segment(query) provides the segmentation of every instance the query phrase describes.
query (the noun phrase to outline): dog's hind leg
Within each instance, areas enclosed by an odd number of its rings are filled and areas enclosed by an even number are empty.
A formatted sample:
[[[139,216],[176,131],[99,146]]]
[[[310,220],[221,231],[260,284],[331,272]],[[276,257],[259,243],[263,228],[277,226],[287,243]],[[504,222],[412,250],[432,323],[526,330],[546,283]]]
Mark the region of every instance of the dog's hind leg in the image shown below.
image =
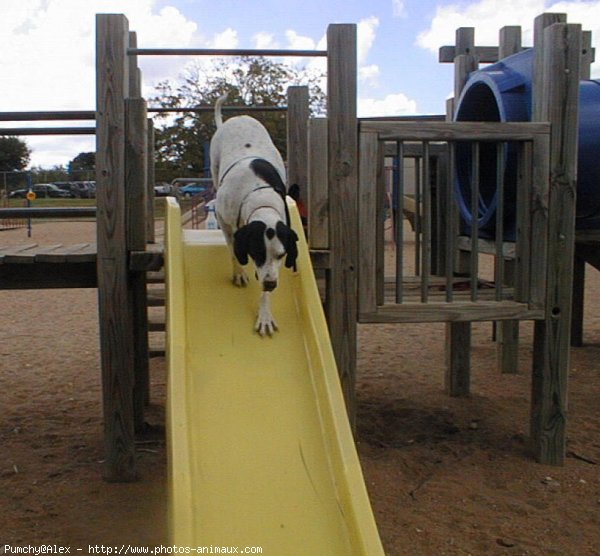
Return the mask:
[[[270,292],[263,291],[261,295],[258,313],[258,315],[255,326],[255,330],[262,336],[266,334],[270,336],[279,329],[273,317],[271,311],[271,305]]]

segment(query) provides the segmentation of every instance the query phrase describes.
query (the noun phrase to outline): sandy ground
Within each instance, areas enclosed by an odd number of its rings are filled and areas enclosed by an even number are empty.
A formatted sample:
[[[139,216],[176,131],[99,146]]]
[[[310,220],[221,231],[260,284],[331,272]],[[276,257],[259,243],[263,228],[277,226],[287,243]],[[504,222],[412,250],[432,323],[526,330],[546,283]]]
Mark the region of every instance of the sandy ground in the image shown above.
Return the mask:
[[[572,350],[567,459],[564,468],[536,465],[528,453],[528,430],[532,326],[523,324],[519,375],[508,376],[497,373],[490,323],[474,325],[472,396],[468,399],[450,399],[443,391],[444,357],[444,327],[440,325],[412,325],[360,326],[359,333],[358,385],[358,448],[376,519],[388,555],[494,554],[585,555],[600,554],[600,369],[600,281],[596,271],[588,270],[584,347]],[[101,480],[103,454],[96,290],[57,290],[49,291],[0,291],[0,445],[0,555],[6,547],[48,544],[71,547],[71,553],[92,554],[97,546],[154,546],[167,543],[165,448],[163,436],[141,440],[137,447],[142,480],[134,484],[108,484]],[[89,223],[36,224],[32,239],[41,243],[93,241],[94,225]],[[147,420],[159,428],[163,425],[165,392],[164,359],[152,359],[152,401]],[[0,231],[0,246],[28,241],[24,230]]]

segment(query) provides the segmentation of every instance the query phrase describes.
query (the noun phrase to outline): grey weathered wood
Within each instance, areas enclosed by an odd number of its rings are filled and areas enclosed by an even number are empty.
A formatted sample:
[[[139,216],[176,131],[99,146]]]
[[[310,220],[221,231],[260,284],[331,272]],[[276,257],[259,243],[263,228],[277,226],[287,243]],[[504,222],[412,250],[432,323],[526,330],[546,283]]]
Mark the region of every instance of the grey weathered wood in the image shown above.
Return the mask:
[[[300,196],[305,204],[308,197],[308,131],[309,109],[309,97],[308,86],[290,86],[287,91],[288,99],[287,138],[288,154],[287,158],[288,184],[298,184],[300,191]]]
[[[329,195],[327,151],[327,120],[323,118],[314,118],[309,121],[308,133],[309,137],[309,176],[308,207],[309,219],[308,226],[309,246],[314,249],[329,249]]]
[[[130,98],[137,98],[142,96],[141,91],[141,76],[139,72],[137,55],[133,54],[128,57],[129,70],[128,68],[129,78],[128,93]],[[129,48],[137,48],[137,33],[131,30],[128,35],[129,39]]]
[[[396,303],[402,303],[403,299],[404,265],[404,199],[404,142],[399,142],[397,146],[398,184],[396,200],[397,206],[394,216],[395,220],[394,224],[396,253],[396,274],[395,297]]]
[[[592,46],[592,35],[591,31],[583,31],[582,36],[582,54],[581,69],[580,78],[583,80],[589,80],[591,77],[591,65],[595,59],[595,50]]]
[[[377,134],[364,132],[360,134],[359,147],[359,186],[358,235],[360,239],[359,249],[358,286],[358,302],[359,312],[367,313],[377,311],[377,282],[378,278],[377,269],[378,265],[377,256],[377,179],[379,158],[378,153],[378,139]]]
[[[146,216],[146,238],[148,243],[154,243],[156,239],[155,234],[155,213],[154,208],[155,194],[154,190],[155,180],[155,135],[154,130],[153,121],[150,117],[147,121],[147,154],[146,158],[147,162],[147,192],[146,199],[147,203]]]
[[[133,408],[132,394],[134,383],[133,371],[134,365],[131,302],[128,280],[128,267],[126,238],[127,220],[125,196],[125,111],[124,100],[128,95],[129,78],[126,51],[128,40],[128,22],[124,16],[98,14],[96,18],[97,77],[97,154],[96,158],[97,214],[99,321],[102,373],[105,441],[105,478],[110,481],[136,481]]]
[[[480,63],[492,63],[496,62],[500,59],[498,53],[498,47],[494,46],[475,46],[469,49],[469,53],[475,57]],[[455,58],[460,54],[457,50],[455,46],[443,46],[439,48],[438,55],[438,61],[441,63],[451,63],[455,62]]]
[[[431,301],[427,303],[413,302],[405,300],[402,304],[388,304],[377,308],[377,312],[369,313],[361,313],[360,318],[361,323],[403,323],[434,322],[457,323],[476,321],[487,321],[512,319],[527,320],[541,319],[544,314],[542,310],[531,310],[527,304],[508,300],[504,301],[484,300],[480,299],[476,302],[456,300],[452,302]]]
[[[329,191],[329,234],[332,262],[328,287],[328,309],[330,333],[350,422],[355,423],[355,390],[357,319],[356,299],[357,265],[357,180],[358,173],[357,154],[357,129],[356,108],[357,74],[356,25],[352,24],[329,25],[327,33],[328,57],[327,85],[328,91],[328,147]]]
[[[126,131],[125,152],[125,180],[127,224],[126,244],[129,253],[144,250],[146,246],[147,220],[147,143],[147,119],[146,104],[143,98],[129,98],[125,100]],[[130,272],[129,277],[131,304],[131,313],[133,321],[134,369],[135,376],[133,392],[134,414],[134,426],[136,431],[142,431],[144,427],[144,407],[149,398],[149,383],[148,325],[146,295],[146,273],[142,272]]]
[[[449,395],[455,397],[467,397],[470,393],[470,365],[471,343],[471,322],[454,322],[446,326],[446,362],[445,385],[446,390]]]
[[[538,101],[536,115],[552,124],[550,148],[550,177],[549,230],[546,304],[546,319],[535,324],[534,333],[534,360],[533,364],[531,432],[536,458],[542,463],[559,465],[564,463],[567,413],[567,387],[570,351],[571,294],[573,271],[575,207],[576,188],[579,100],[579,78],[581,58],[581,26],[569,24],[554,24],[543,30],[543,64],[542,69],[544,93]]]
[[[528,141],[541,134],[549,133],[549,124],[541,122],[424,122],[375,122],[370,121],[361,123],[360,130],[378,132],[380,140],[387,141],[476,141]]]
[[[499,39],[498,58],[503,59],[509,56],[517,53],[522,50],[522,44],[521,42],[522,34],[520,26],[506,26],[501,28],[499,34]]]
[[[583,324],[584,310],[585,288],[585,260],[576,255],[574,259],[573,276],[572,310],[571,327],[571,336],[570,345],[574,347],[581,347],[583,344]]]

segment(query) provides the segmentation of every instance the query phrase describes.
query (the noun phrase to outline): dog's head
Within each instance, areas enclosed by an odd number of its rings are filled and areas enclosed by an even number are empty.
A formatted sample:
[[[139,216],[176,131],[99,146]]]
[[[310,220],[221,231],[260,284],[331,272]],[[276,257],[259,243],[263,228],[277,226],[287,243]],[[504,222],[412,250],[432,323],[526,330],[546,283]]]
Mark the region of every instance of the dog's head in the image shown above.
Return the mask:
[[[298,237],[295,231],[279,220],[273,228],[261,221],[257,220],[249,223],[236,231],[234,235],[234,254],[241,265],[247,265],[249,256],[253,261],[256,268],[256,275],[264,291],[273,291],[277,286],[281,264],[285,257],[285,266],[289,268],[294,267],[298,253],[297,244]]]

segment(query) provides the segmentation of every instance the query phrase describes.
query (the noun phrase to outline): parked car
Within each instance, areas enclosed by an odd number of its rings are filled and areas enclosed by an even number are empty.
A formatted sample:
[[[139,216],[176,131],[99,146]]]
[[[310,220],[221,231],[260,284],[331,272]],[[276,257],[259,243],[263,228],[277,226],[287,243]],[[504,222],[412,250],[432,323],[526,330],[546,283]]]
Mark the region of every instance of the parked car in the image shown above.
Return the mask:
[[[198,195],[207,202],[211,200],[215,197],[215,193],[212,178],[176,178],[171,184],[178,187],[181,194],[184,198],[190,198]]]
[[[94,181],[70,181],[68,182],[53,182],[53,184],[63,190],[68,192],[70,197],[75,198],[95,198],[95,194],[96,190]]]
[[[67,198],[71,197],[70,193],[61,189],[53,184],[34,184],[31,189],[36,195],[39,198]],[[27,188],[13,190],[8,196],[12,198],[25,198],[30,189]]]
[[[181,197],[181,193],[178,187],[168,183],[162,183],[154,185],[154,192],[156,197],[161,197],[172,196],[178,199]]]

